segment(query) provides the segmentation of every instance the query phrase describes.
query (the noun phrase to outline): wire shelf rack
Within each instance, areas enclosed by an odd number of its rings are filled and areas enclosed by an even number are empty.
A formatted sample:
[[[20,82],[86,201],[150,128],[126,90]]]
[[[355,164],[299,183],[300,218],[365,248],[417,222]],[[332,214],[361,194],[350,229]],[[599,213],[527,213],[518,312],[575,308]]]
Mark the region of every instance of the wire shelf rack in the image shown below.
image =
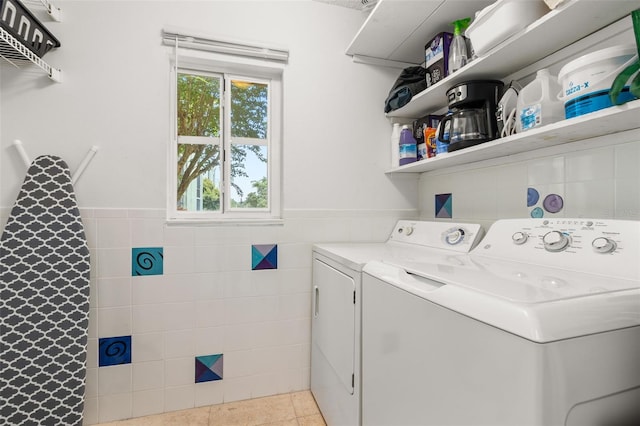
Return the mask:
[[[3,28],[0,27],[0,57],[9,64],[17,68],[27,70],[34,70],[45,73],[52,80],[56,82],[62,82],[62,77],[61,70],[53,67],[30,50]],[[24,3],[28,5],[43,7],[51,19],[61,23],[61,10],[48,0],[25,0]]]
[[[53,67],[33,53],[9,33],[0,27],[0,56],[7,62],[17,68],[26,68],[35,66],[47,74],[49,78],[56,82],[62,82],[61,70],[57,69]]]

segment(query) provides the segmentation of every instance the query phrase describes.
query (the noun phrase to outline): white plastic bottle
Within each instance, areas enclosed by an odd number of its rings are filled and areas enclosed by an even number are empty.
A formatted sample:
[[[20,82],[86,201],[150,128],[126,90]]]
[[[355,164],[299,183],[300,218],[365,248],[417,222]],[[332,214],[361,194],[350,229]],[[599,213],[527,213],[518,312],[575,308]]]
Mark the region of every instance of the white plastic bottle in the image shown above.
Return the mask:
[[[394,168],[399,166],[399,149],[400,135],[401,129],[399,123],[394,123],[393,125],[391,137],[391,167]]]
[[[521,132],[544,126],[565,119],[563,103],[556,98],[561,89],[561,85],[557,82],[557,77],[550,75],[549,69],[542,69],[538,71],[535,79],[521,90],[518,96],[517,103],[517,131]]]

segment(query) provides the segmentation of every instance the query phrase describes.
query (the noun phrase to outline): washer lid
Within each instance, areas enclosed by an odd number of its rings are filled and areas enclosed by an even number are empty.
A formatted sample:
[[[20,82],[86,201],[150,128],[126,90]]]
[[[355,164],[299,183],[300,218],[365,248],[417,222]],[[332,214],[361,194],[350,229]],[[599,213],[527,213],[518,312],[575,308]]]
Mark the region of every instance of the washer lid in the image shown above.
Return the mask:
[[[553,268],[488,258],[470,257],[463,268],[457,267],[450,271],[446,278],[447,282],[456,285],[513,303],[529,304],[548,303],[568,299],[578,299],[613,292],[636,289],[640,289],[640,280],[623,279]],[[427,262],[387,262],[401,266],[408,272],[438,280],[442,279],[441,268]]]
[[[396,258],[415,259],[419,251],[413,248],[402,244],[388,243],[328,243],[324,244],[314,244],[313,251],[321,254],[357,272],[361,272],[363,267],[369,260],[380,260]]]
[[[542,343],[640,325],[640,281],[609,279],[600,277],[516,264],[508,261],[515,269],[511,271],[506,267],[479,264],[466,256],[459,256],[456,263],[422,262],[398,262],[394,264],[378,262],[369,262],[362,270],[367,274],[378,278],[415,295],[462,314],[533,341]],[[363,283],[363,292],[366,299],[366,284]],[[532,269],[522,269],[521,266],[528,266]]]
[[[381,260],[400,259],[410,261],[417,261],[429,259],[441,253],[446,256],[458,253],[468,253],[480,240],[484,233],[483,228],[478,224],[406,220],[399,220],[395,226],[386,242],[366,243],[321,243],[313,245],[313,250],[357,272],[361,271],[365,263],[371,260]]]

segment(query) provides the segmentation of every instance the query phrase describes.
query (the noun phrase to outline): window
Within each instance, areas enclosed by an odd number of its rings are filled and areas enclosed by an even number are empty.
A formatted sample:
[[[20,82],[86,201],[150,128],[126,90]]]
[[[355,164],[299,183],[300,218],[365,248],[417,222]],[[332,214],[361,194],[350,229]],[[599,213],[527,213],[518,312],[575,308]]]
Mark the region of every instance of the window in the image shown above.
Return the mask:
[[[194,60],[177,56],[172,68],[173,135],[169,155],[169,187],[168,204],[169,220],[180,221],[209,221],[278,219],[280,214],[281,77],[282,70],[245,64],[256,60],[246,58],[240,63],[208,59]]]

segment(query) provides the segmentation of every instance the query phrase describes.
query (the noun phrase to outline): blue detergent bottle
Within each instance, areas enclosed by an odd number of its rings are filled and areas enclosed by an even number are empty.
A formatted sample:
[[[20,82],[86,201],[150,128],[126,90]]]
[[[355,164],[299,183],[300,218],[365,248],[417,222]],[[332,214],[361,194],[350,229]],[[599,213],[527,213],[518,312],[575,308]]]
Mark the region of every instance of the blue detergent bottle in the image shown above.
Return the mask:
[[[399,148],[399,164],[400,166],[411,163],[417,161],[417,148],[416,141],[411,130],[408,125],[403,125],[400,135]]]

